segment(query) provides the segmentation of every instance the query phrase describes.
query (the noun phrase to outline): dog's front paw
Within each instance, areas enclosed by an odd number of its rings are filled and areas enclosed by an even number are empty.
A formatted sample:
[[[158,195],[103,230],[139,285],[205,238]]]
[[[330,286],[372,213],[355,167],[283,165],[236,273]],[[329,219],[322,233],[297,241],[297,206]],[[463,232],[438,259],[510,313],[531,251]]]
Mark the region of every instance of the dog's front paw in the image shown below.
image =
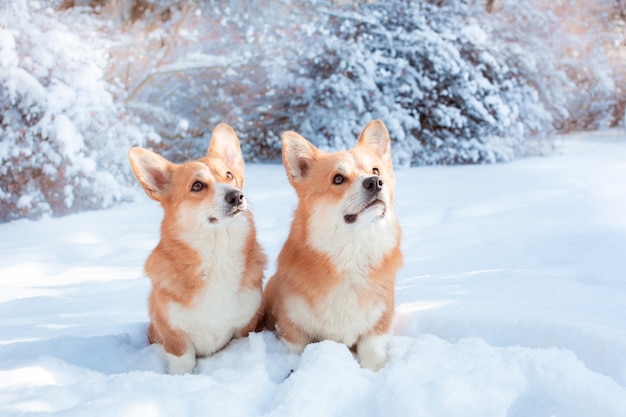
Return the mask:
[[[280,337],[281,342],[285,345],[287,349],[290,353],[301,354],[302,354],[307,345],[306,343],[293,343],[283,337]]]
[[[186,352],[182,356],[178,356],[165,352],[167,361],[167,368],[168,374],[173,375],[180,375],[185,374],[192,373],[196,365],[196,356],[194,348],[188,348]]]
[[[387,346],[389,337],[386,335],[379,335],[375,336],[365,336],[357,343],[357,357],[361,367],[371,370],[375,372],[384,367],[388,360]]]
[[[364,368],[369,369],[374,372],[376,372],[381,369],[386,365],[388,358],[386,354],[378,356],[372,355],[363,356],[359,355],[359,361],[360,365]]]

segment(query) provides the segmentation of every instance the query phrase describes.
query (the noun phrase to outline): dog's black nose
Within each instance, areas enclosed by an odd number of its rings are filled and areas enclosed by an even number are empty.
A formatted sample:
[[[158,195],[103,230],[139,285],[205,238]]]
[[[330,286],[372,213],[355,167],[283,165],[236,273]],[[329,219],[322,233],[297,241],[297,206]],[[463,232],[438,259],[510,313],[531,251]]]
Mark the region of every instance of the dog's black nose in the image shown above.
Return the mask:
[[[225,194],[225,199],[226,203],[234,207],[235,207],[243,203],[244,199],[244,196],[242,192],[238,190],[231,190]]]
[[[377,176],[372,176],[365,179],[362,184],[365,189],[370,192],[378,192],[383,189],[382,188],[384,184],[384,183],[381,177]]]

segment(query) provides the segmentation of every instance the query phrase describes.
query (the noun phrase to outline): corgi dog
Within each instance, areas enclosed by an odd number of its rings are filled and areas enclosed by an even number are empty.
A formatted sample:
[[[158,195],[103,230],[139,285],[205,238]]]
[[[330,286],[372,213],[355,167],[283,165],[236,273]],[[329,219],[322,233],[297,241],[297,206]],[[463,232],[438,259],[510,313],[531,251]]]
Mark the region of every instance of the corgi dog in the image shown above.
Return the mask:
[[[294,131],[282,134],[282,154],[289,181],[297,193],[298,201],[289,235],[278,257],[276,272],[267,283],[264,294],[266,328],[275,331],[291,352],[301,353],[308,343],[324,340],[334,340],[356,350],[357,359],[362,367],[377,371],[385,365],[388,359],[387,346],[394,309],[394,291],[396,272],[402,265],[401,230],[394,211],[394,180],[389,133],[383,121],[375,120],[367,125],[359,137],[356,146],[350,150],[332,153],[324,153]]]
[[[253,218],[242,190],[244,179],[244,163],[238,139],[233,129],[225,124],[219,124],[213,133],[207,155],[200,159],[182,164],[175,164],[146,149],[131,148],[128,153],[132,170],[148,197],[159,202],[164,212],[159,243],[149,256],[145,264],[145,271],[152,284],[148,302],[150,321],[148,332],[149,342],[163,345],[169,374],[181,374],[193,372],[197,357],[210,355],[221,349],[235,337],[244,337],[255,329],[263,313],[262,284],[266,258],[257,240]]]

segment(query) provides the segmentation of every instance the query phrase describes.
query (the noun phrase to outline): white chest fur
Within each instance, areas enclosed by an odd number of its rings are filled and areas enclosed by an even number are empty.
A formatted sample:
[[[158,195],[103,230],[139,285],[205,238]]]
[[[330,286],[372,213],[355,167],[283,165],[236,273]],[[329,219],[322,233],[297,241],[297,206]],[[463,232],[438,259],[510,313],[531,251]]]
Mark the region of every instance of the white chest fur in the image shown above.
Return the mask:
[[[321,340],[328,339],[351,346],[357,342],[360,336],[370,331],[382,316],[384,305],[382,301],[377,299],[362,299],[358,290],[360,278],[346,276],[344,280],[329,293],[325,299],[312,306],[305,300],[299,297],[289,298],[287,309],[290,319],[305,329],[313,339]]]
[[[238,216],[225,226],[211,227],[200,231],[185,240],[198,251],[203,261],[201,268],[204,276],[205,286],[194,298],[188,307],[172,302],[169,307],[169,319],[172,326],[185,332],[190,342],[194,345],[197,355],[202,356],[208,355],[222,348],[234,336],[237,331],[248,324],[260,305],[262,296],[261,291],[241,287],[242,274],[245,268],[245,259],[242,252],[250,228],[243,216]]]
[[[341,282],[332,289],[323,300],[319,300],[313,307],[302,298],[296,297],[290,299],[288,308],[290,319],[305,328],[314,339],[330,339],[351,346],[355,344],[360,336],[370,331],[376,324],[384,312],[385,304],[381,298],[364,294],[371,284],[370,271],[381,263],[386,253],[392,250],[397,243],[397,234],[395,215],[391,211],[385,218],[366,225],[347,225],[342,222],[331,224],[321,211],[309,221],[309,235],[308,244],[328,256],[342,276]]]
[[[343,272],[348,276],[355,276],[355,281],[359,281],[358,277],[367,277],[372,267],[378,266],[388,252],[392,250],[397,243],[398,236],[396,226],[397,222],[394,212],[390,210],[384,218],[369,222],[360,222],[356,224],[347,224],[331,211],[318,210],[313,213],[308,224],[308,244],[328,256],[338,270]]]

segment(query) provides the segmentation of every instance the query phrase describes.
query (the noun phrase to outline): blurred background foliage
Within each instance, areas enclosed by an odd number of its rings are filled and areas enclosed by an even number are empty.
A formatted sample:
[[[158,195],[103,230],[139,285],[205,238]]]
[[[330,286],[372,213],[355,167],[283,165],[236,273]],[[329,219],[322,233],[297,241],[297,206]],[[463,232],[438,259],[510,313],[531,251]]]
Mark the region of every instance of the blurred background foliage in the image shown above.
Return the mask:
[[[276,161],[280,155],[280,132],[294,129],[325,150],[350,148],[366,122],[378,117],[386,123],[392,136],[394,163],[404,166],[503,162],[520,156],[550,153],[554,133],[612,127],[622,122],[626,98],[625,41],[626,0],[583,1],[445,0],[398,1],[244,0],[175,1],[155,0],[43,0],[4,3],[0,19],[1,142],[0,221],[102,207],[132,199],[134,180],[128,169],[126,153],[128,146],[148,146],[175,162],[197,158],[206,151],[212,129],[220,122],[230,123],[238,133],[247,161]]]

